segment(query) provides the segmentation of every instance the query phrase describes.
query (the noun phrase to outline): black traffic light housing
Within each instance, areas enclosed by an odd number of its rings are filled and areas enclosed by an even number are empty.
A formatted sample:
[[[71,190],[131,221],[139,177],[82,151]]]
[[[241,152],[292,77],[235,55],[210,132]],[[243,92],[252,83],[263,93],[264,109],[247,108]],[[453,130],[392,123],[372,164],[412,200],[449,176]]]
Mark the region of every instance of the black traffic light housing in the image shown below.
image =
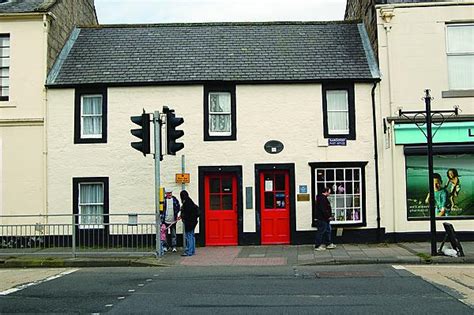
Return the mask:
[[[173,109],[169,109],[167,106],[163,107],[163,111],[166,115],[167,142],[167,153],[170,155],[176,155],[176,152],[184,148],[184,144],[180,142],[175,141],[180,138],[184,135],[184,130],[176,130],[176,126],[177,127],[184,123],[184,119],[181,117],[176,117]]]
[[[140,116],[133,116],[130,118],[133,123],[141,126],[141,128],[135,129],[131,129],[131,134],[138,138],[142,141],[131,142],[131,146],[135,149],[143,153],[144,157],[145,155],[150,153],[150,119],[149,114],[145,113],[145,110],[143,110],[143,114]]]

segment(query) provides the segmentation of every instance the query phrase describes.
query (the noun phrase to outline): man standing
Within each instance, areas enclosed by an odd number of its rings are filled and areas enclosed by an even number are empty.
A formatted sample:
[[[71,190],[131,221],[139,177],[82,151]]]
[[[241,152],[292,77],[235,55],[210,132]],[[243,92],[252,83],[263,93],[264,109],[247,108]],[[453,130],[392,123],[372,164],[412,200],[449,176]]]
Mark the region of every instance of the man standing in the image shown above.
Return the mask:
[[[177,242],[176,233],[176,221],[178,217],[178,214],[180,210],[180,205],[178,199],[172,195],[172,190],[166,187],[165,192],[165,198],[164,211],[162,219],[162,223],[163,221],[169,229],[171,234],[171,247],[173,252],[177,252],[176,247]],[[167,242],[168,246],[169,248],[169,244]],[[165,251],[167,250],[165,247]]]
[[[331,241],[331,228],[330,221],[333,220],[331,206],[328,197],[331,193],[331,188],[325,187],[322,191],[316,198],[316,203],[314,219],[312,226],[317,228],[315,243],[315,250],[318,251],[329,249],[333,249],[337,247]]]

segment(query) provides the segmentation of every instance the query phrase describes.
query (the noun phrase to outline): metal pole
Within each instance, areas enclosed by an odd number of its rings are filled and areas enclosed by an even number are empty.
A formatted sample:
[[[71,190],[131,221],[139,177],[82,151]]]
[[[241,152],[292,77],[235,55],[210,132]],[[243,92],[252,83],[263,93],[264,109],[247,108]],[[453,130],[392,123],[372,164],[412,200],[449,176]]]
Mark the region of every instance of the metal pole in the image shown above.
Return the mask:
[[[183,249],[187,248],[186,247],[186,245],[185,230],[184,221],[182,221],[182,229],[183,245]],[[181,173],[184,174],[185,172],[185,155],[182,155],[181,161],[182,171]],[[184,190],[186,189],[184,181],[181,185],[181,189]]]
[[[161,143],[160,139],[161,135],[161,124],[160,115],[159,111],[155,111],[153,115],[154,131],[154,142],[155,152],[154,156],[155,164],[155,201],[156,233],[156,253],[158,257],[162,257],[161,238],[160,236],[161,232],[161,223],[159,199],[160,193],[160,165],[161,147]]]
[[[429,202],[430,220],[431,242],[431,255],[433,256],[437,255],[436,230],[436,218],[434,198],[433,168],[433,157],[432,134],[432,128],[431,105],[431,101],[430,90],[426,88],[425,93],[426,115],[427,137],[428,162],[429,182]]]
[[[75,221],[76,215],[74,214],[72,214],[72,255],[74,259],[76,256],[76,230]]]

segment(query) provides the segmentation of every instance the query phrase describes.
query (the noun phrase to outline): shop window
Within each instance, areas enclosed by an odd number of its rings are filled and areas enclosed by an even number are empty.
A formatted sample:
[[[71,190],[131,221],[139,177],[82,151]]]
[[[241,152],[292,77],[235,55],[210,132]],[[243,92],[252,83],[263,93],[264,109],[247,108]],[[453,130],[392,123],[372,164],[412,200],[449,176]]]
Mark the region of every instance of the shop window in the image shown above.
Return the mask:
[[[365,224],[365,169],[366,162],[356,163],[311,163],[313,174],[313,202],[319,193],[320,194],[325,187],[331,188],[332,193],[328,198],[332,208],[334,220],[331,224],[352,225],[360,225]]]
[[[220,86],[206,86],[204,93],[204,141],[213,141],[236,140],[236,110],[235,89],[235,85],[224,85]]]
[[[324,134],[325,138],[344,138],[352,140],[355,140],[355,116],[354,93],[354,89],[353,84],[323,84],[323,112]]]
[[[75,107],[75,136],[74,134],[75,143],[107,143],[107,94],[105,89],[100,90],[76,90]]]
[[[450,90],[470,90],[474,89],[474,24],[453,24],[451,25],[447,25],[447,52],[448,76],[449,86]]]
[[[437,218],[444,220],[449,219],[474,219],[474,153],[447,154],[440,152],[433,156],[434,168],[434,173],[433,184],[435,191],[435,211]],[[411,155],[410,150],[406,150],[406,188],[407,216],[408,220],[429,220],[430,217],[428,200],[429,192],[427,162],[426,155]],[[414,150],[412,152],[416,154],[421,154]]]

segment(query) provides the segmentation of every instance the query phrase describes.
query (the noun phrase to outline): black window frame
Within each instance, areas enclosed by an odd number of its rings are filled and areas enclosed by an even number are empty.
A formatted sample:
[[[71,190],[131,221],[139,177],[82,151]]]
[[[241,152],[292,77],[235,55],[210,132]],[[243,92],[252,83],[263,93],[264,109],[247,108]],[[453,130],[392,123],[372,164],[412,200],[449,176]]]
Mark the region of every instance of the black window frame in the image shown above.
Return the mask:
[[[108,231],[109,227],[109,177],[73,177],[73,207],[72,211],[75,217],[76,228],[79,228],[79,215],[78,217],[79,211],[79,185],[85,183],[102,183],[104,188],[104,208],[103,214],[104,216],[103,221],[104,229],[99,229],[95,228],[92,230],[104,230]]]
[[[74,143],[77,144],[103,143],[107,143],[107,88],[96,88],[94,89],[75,89],[75,103],[74,126]],[[98,138],[83,138],[81,135],[81,97],[88,95],[102,95],[102,137]]]
[[[11,53],[11,37],[9,33],[1,33],[0,36],[0,38],[8,38],[10,41],[10,45],[7,47],[10,49],[10,53]],[[8,87],[8,96],[1,96],[0,94],[0,101],[9,101],[10,96],[10,84]],[[11,80],[10,73],[10,65],[7,67],[0,67],[0,71],[5,68],[8,69],[8,79]],[[11,55],[9,55],[8,58],[9,59],[11,60]],[[0,88],[4,88],[3,87],[0,83]],[[0,57],[0,58],[4,58],[2,57]]]
[[[236,84],[225,83],[227,84],[209,84],[204,86],[204,102],[203,100],[204,108],[204,141],[233,141],[237,140],[236,114]],[[226,136],[222,136],[210,135],[209,130],[209,92],[229,92],[231,95],[231,134]]]
[[[323,120],[324,138],[344,138],[348,140],[356,140],[356,128],[355,109],[354,82],[346,82],[342,83],[322,83]],[[328,126],[327,105],[327,91],[332,91],[335,90],[346,90],[348,94],[349,134],[330,134]]]

